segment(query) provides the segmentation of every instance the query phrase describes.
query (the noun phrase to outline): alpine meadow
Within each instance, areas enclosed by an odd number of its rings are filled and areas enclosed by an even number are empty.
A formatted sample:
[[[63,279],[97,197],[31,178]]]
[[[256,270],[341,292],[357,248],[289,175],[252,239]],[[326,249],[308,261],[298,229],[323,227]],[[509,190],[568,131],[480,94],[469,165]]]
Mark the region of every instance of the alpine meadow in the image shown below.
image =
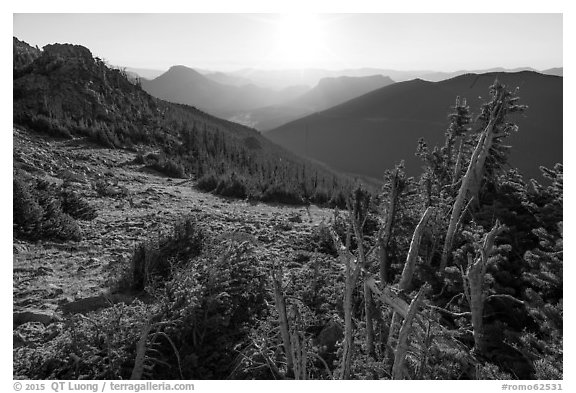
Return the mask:
[[[13,379],[31,380],[544,380],[563,381],[563,90],[562,14],[14,14],[13,64]],[[487,55],[485,40],[498,55]]]

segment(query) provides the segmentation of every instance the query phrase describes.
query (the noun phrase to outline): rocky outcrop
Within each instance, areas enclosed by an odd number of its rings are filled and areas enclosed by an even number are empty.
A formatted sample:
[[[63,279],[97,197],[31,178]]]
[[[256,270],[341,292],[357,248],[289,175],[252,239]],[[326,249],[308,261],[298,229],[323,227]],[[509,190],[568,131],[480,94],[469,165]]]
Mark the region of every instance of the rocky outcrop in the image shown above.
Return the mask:
[[[47,56],[58,56],[67,59],[81,59],[88,60],[92,61],[93,58],[90,50],[80,45],[66,44],[50,44],[43,47],[44,54]]]
[[[15,72],[28,66],[37,58],[41,55],[41,51],[36,47],[32,47],[27,42],[21,41],[17,38],[13,36],[13,68]]]

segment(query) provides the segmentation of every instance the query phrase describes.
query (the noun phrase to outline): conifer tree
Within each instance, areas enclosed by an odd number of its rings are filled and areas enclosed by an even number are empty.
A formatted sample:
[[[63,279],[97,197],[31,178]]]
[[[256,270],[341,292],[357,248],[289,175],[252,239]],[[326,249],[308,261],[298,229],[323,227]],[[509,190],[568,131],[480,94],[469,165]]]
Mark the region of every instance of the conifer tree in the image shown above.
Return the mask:
[[[467,203],[474,200],[477,205],[480,188],[487,172],[491,174],[505,162],[507,147],[502,144],[503,140],[513,131],[518,129],[516,125],[508,121],[507,116],[512,113],[523,111],[527,107],[517,104],[518,98],[503,85],[496,80],[490,88],[491,100],[482,106],[482,112],[479,118],[484,129],[479,135],[478,141],[470,159],[467,171],[462,179],[459,191],[453,206],[441,258],[440,271],[442,272],[447,265],[457,228]]]

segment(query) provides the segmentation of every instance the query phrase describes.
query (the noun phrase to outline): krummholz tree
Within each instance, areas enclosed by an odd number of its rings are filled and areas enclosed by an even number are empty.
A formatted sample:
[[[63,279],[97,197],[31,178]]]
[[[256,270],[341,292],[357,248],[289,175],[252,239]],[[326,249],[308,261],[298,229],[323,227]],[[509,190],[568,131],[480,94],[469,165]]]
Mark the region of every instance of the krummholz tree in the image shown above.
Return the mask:
[[[470,111],[465,98],[461,100],[460,97],[457,97],[454,108],[453,106],[454,112],[449,115],[450,124],[446,134],[447,134],[444,150],[447,158],[447,168],[450,169],[454,164],[454,169],[452,173],[452,186],[456,187],[461,172],[464,150],[464,143],[467,135],[471,130],[469,126],[471,119]],[[454,152],[456,154],[455,160],[453,158]],[[456,147],[456,152],[453,151]]]
[[[519,98],[514,96],[505,86],[496,81],[489,89],[492,96],[492,100],[485,104],[479,119],[485,123],[483,130],[479,135],[478,141],[470,159],[466,173],[462,179],[459,191],[454,202],[442,252],[440,267],[440,272],[444,271],[451,253],[456,232],[466,205],[473,199],[478,204],[478,195],[485,176],[488,160],[492,171],[504,163],[506,156],[506,146],[502,146],[502,139],[508,136],[513,131],[517,130],[517,126],[506,120],[508,114],[523,111],[526,107],[516,103]]]
[[[482,244],[475,256],[468,254],[468,264],[466,272],[463,276],[464,293],[470,307],[472,321],[474,342],[474,349],[479,353],[485,353],[486,351],[488,340],[484,332],[483,317],[484,304],[487,297],[485,286],[485,278],[487,268],[496,250],[495,241],[498,235],[504,231],[506,228],[497,221],[493,228],[484,236]]]

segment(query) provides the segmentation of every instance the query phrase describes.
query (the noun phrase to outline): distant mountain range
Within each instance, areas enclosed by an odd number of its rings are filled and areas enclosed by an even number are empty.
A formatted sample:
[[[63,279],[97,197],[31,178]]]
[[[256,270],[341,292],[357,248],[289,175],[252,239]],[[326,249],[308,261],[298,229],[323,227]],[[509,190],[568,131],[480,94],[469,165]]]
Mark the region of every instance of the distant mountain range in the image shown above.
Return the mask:
[[[222,84],[236,86],[241,86],[252,85],[255,83],[249,79],[222,72],[203,72],[196,70],[200,73],[205,77],[209,79]]]
[[[325,78],[346,76],[353,77],[362,77],[376,75],[381,75],[386,76],[397,82],[412,80],[417,78],[430,81],[439,81],[452,78],[461,75],[469,73],[507,72],[538,71],[530,67],[521,67],[512,69],[501,68],[497,68],[478,70],[462,70],[451,72],[441,72],[430,70],[399,70],[379,68],[367,68],[336,70],[310,69],[296,70],[269,70],[247,69],[231,72],[229,74],[242,77],[250,80],[256,85],[274,88],[281,88],[296,84],[302,84],[312,86],[316,85],[321,79]],[[551,75],[562,76],[563,68],[554,68],[538,72]]]
[[[563,76],[563,67],[558,67],[556,68],[552,68],[545,70],[541,71],[541,73],[549,75],[562,76]]]
[[[277,90],[296,85],[305,85],[310,88],[318,84],[321,79],[328,78],[335,78],[344,76],[353,77],[363,77],[377,75],[387,76],[397,82],[411,80],[417,78],[430,81],[440,81],[469,73],[508,72],[534,71],[549,75],[562,76],[564,71],[562,67],[548,69],[539,71],[530,67],[521,67],[510,69],[500,67],[496,68],[475,70],[461,70],[450,72],[445,72],[430,70],[399,70],[380,68],[365,68],[334,70],[315,69],[277,70],[263,70],[249,68],[235,71],[225,72],[194,68],[197,72],[208,78],[220,83],[237,86],[249,84]],[[134,73],[145,79],[153,79],[166,72],[161,70],[144,69],[127,67],[126,70]]]
[[[285,102],[300,95],[309,88],[303,87],[291,87],[280,90],[275,90],[259,87],[252,84],[239,86],[220,83],[199,73],[193,69],[183,66],[173,66],[165,73],[152,80],[142,79],[142,88],[155,97],[176,103],[184,104],[196,107],[218,117],[228,118],[240,111],[244,111]]]
[[[481,102],[488,97],[488,88],[496,78],[513,88],[519,87],[520,102],[530,107],[525,114],[515,119],[520,128],[518,133],[510,137],[508,142],[512,147],[510,163],[529,177],[539,177],[539,165],[549,166],[562,161],[563,99],[563,78],[529,71],[504,73],[467,74],[439,82],[432,82],[419,79],[389,85],[324,111],[310,115],[279,127],[264,134],[271,140],[299,154],[324,162],[340,171],[379,178],[385,169],[391,168],[401,160],[405,160],[407,171],[413,175],[419,173],[421,163],[414,155],[418,139],[424,136],[429,146],[442,143],[448,123],[447,115],[457,96],[466,98],[472,111],[478,114]]]
[[[499,68],[471,71],[438,72],[426,70],[406,71],[372,68],[349,69],[334,71],[318,69],[290,70],[265,70],[247,69],[231,72],[218,72],[201,69],[194,69],[184,66],[174,66],[165,72],[155,70],[126,68],[128,75],[133,78],[139,73],[142,77],[142,87],[153,96],[173,102],[191,105],[214,115],[255,128],[261,131],[267,131],[315,112],[324,110],[397,81],[405,81],[417,78],[434,82],[441,81],[467,74],[480,74],[492,72],[506,72],[537,71],[528,67],[512,69]],[[564,68],[551,68],[540,73],[561,76]],[[146,76],[156,76],[150,81]]]
[[[521,67],[512,69],[508,69],[500,67],[495,68],[479,70],[461,70],[450,72],[427,72],[417,76],[417,78],[428,81],[436,82],[444,80],[453,78],[461,75],[468,74],[478,74],[498,72],[507,72],[509,73],[525,71],[532,71],[539,72],[533,68],[527,67]]]
[[[257,87],[245,78],[223,73],[202,73],[184,66],[173,66],[165,73],[152,80],[141,79],[143,89],[153,96],[172,102],[194,106],[211,114],[262,130],[270,129],[313,112],[323,110],[394,82],[390,78],[379,75],[364,77],[343,77],[322,79],[312,90],[304,86],[292,86],[279,90]]]

